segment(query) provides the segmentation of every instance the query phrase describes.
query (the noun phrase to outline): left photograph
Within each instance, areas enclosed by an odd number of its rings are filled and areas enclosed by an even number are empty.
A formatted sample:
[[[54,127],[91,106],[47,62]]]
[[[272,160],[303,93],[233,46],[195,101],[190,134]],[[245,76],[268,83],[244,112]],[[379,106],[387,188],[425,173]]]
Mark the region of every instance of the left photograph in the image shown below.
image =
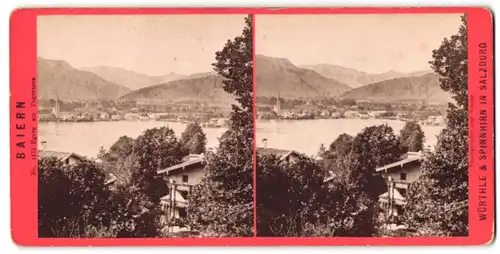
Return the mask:
[[[73,15],[39,16],[37,20],[38,142],[38,232],[39,238],[147,238],[170,237],[250,237],[254,235],[253,178],[254,167],[253,72],[252,16],[236,14],[193,14],[189,15]]]

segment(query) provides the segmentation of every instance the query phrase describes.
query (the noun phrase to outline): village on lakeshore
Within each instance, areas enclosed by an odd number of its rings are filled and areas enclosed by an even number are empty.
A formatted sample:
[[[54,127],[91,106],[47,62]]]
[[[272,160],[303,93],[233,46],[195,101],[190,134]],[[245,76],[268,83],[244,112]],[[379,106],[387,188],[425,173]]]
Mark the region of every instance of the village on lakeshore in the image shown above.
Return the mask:
[[[227,113],[215,107],[205,107],[202,111],[201,106],[190,104],[166,106],[160,105],[146,105],[128,101],[122,103],[114,101],[90,101],[64,102],[56,99],[42,103],[49,106],[40,106],[38,116],[39,122],[87,122],[110,121],[163,121],[187,123],[194,121],[200,122],[203,127],[212,128],[227,128]],[[66,109],[59,104],[68,105]],[[117,105],[114,107],[109,105],[111,104]]]
[[[444,125],[446,106],[441,104],[430,105],[423,102],[419,104],[409,103],[386,103],[357,100],[337,100],[332,99],[326,100],[308,100],[292,99],[288,100],[278,97],[262,98],[257,105],[257,119],[268,120],[276,119],[295,120],[328,119],[338,119],[342,118],[355,119],[381,119],[407,121],[417,121],[422,125],[433,125],[437,126]],[[268,105],[273,102],[275,105]]]

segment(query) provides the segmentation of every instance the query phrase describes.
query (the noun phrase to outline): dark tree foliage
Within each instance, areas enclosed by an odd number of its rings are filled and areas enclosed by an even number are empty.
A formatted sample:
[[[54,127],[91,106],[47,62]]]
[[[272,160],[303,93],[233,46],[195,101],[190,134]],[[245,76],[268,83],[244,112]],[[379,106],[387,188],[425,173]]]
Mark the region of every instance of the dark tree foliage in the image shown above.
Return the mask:
[[[375,173],[375,167],[370,163],[370,159],[364,158],[364,156],[370,156],[370,155],[352,151],[352,152],[338,158],[335,165],[341,169],[335,181],[337,185],[344,186],[346,194],[352,202],[356,203],[354,211],[358,212],[352,218],[349,230],[345,232],[346,235],[355,236],[363,236],[367,237],[372,236],[376,233],[378,208],[377,203],[379,195],[386,191],[387,188],[384,180],[380,175]]]
[[[228,131],[221,138],[221,142],[216,154],[209,154],[207,158],[208,162],[205,168],[207,175],[193,190],[193,192],[190,196],[190,205],[188,209],[188,214],[193,225],[202,231],[210,235],[219,236],[253,236],[253,177],[252,152],[251,148],[241,146],[246,142],[246,137],[239,132],[233,131]]]
[[[462,23],[457,34],[453,35],[449,38],[445,38],[439,48],[435,50],[433,50],[432,55],[433,60],[429,62],[434,72],[440,75],[440,87],[445,91],[451,91],[458,107],[466,109],[468,104],[468,48],[467,25],[467,17],[462,15]]]
[[[424,132],[422,130],[420,125],[415,121],[409,121],[405,123],[403,128],[400,132],[400,140],[401,150],[404,152],[418,152],[423,150],[423,145],[425,138]]]
[[[131,184],[137,188],[141,192],[145,194],[147,199],[150,203],[147,207],[151,209],[159,204],[160,198],[168,193],[168,189],[167,184],[163,176],[157,174],[157,171],[177,164],[181,162],[182,156],[180,149],[180,145],[173,130],[167,127],[162,127],[147,130],[135,140],[130,157],[131,175]]]
[[[86,231],[89,226],[99,227],[102,225],[109,226],[111,217],[107,216],[108,210],[106,204],[111,194],[105,184],[105,174],[94,163],[86,161],[74,166],[66,165],[56,158],[42,158],[39,162],[39,178],[38,207],[39,237],[81,237],[85,235]]]
[[[206,152],[206,137],[204,133],[196,133],[193,137],[187,144],[188,149],[190,154],[201,154]]]
[[[340,135],[330,144],[330,148],[329,146],[331,152],[336,153],[340,155],[344,155],[350,151],[352,147],[353,137],[345,133]]]
[[[113,197],[111,206],[114,212],[113,216],[116,220],[116,226],[121,229],[116,234],[116,238],[152,238],[159,237],[161,234],[160,222],[161,214],[161,210],[155,207],[147,210],[145,209],[147,196],[135,187],[131,185],[126,185],[124,186],[119,186]]]
[[[347,171],[347,180],[350,184],[353,192],[366,193],[371,199],[376,200],[378,196],[386,191],[386,184],[379,174],[375,172],[376,168],[396,161],[400,159],[402,154],[398,138],[394,133],[391,127],[383,125],[367,127],[355,137],[353,141],[351,153],[347,155],[343,161],[343,166]]]
[[[189,220],[194,227],[207,234],[215,236],[253,236],[253,230],[253,86],[252,29],[252,17],[250,14],[245,20],[246,25],[241,36],[228,41],[222,50],[216,53],[216,61],[213,65],[216,72],[224,78],[224,90],[234,95],[239,105],[233,105],[230,120],[229,130],[221,137],[219,147],[216,153],[207,155],[206,175],[190,196],[190,205],[188,209]]]
[[[107,153],[106,160],[112,162],[114,162],[122,160],[127,157],[132,153],[133,143],[134,145],[134,139],[127,136],[122,136],[109,148],[109,152]]]
[[[213,64],[215,71],[220,75],[225,78],[224,82],[224,90],[228,93],[235,95],[242,109],[252,113],[253,111],[253,58],[252,35],[252,17],[250,14],[245,20],[245,26],[242,35],[234,38],[233,40],[228,40],[221,51],[216,52],[216,63]]]
[[[257,235],[263,237],[307,237],[319,237],[370,236],[374,233],[373,228],[367,227],[364,221],[372,218],[371,214],[360,206],[355,196],[351,195],[346,182],[339,178],[334,179],[329,185],[325,183],[321,168],[311,159],[304,157],[300,157],[290,163],[285,162],[274,155],[261,155],[257,154],[257,193],[266,193],[257,196]]]
[[[181,137],[179,141],[181,146],[181,150],[182,154],[200,154],[206,152],[206,141],[207,143],[206,135],[203,130],[199,123],[195,122],[191,122],[193,123],[189,123],[184,131],[181,135]]]
[[[467,74],[467,17],[462,16],[462,25],[459,29],[458,34],[444,40],[438,49],[433,51],[433,59],[430,63],[435,72],[441,75],[440,84],[442,89],[453,93],[456,104],[449,104],[447,115],[447,126],[438,137],[438,142],[434,151],[426,155],[423,167],[423,172],[420,178],[410,186],[408,193],[408,206],[404,215],[408,224],[416,229],[423,235],[448,236],[468,236],[468,124],[467,97],[468,91]]]
[[[125,166],[130,155],[131,155],[134,142],[134,139],[127,136],[122,136],[110,147],[108,151],[101,147],[99,152],[97,158],[101,160],[101,166],[107,173],[111,173],[119,179],[115,182],[120,185],[127,184],[130,178],[131,173],[130,168]]]
[[[334,173],[334,186],[338,186],[339,189],[344,189],[350,203],[349,210],[353,215],[343,227],[342,235],[351,236],[373,236],[376,232],[378,207],[377,203],[379,195],[388,190],[385,181],[380,174],[374,172],[376,168],[399,160],[402,154],[398,138],[390,127],[386,125],[366,127],[357,135],[353,138],[346,134],[342,134],[332,143],[330,152],[333,156],[325,162],[324,167]]]
[[[399,140],[390,126],[384,124],[382,125],[366,127],[354,138],[352,146],[352,152],[362,155],[361,157],[365,160],[366,166],[370,165],[373,172],[376,166],[377,167],[385,165],[399,160],[403,153],[399,147]]]
[[[306,235],[323,236],[347,236],[368,237],[376,235],[378,224],[378,195],[387,191],[387,186],[381,175],[375,172],[376,168],[399,160],[403,154],[398,138],[390,126],[384,125],[367,127],[354,137],[347,134],[342,134],[330,145],[329,149],[322,152],[323,161],[319,162],[324,171],[328,171],[329,185],[328,192],[317,190],[315,197],[322,200],[323,206],[313,208],[320,219],[316,225],[310,222],[304,224]],[[259,186],[260,180],[260,167],[264,167],[258,162],[258,182],[257,189],[258,193],[263,193]],[[305,185],[300,185],[292,188],[298,188]],[[291,169],[288,164],[285,169]],[[268,183],[274,179],[267,179]],[[278,185],[275,183],[268,186]],[[276,180],[282,183],[283,180]]]
[[[330,145],[327,151],[325,147],[322,151],[320,147],[320,152],[319,156],[323,159],[321,163],[324,170],[324,172],[327,177],[332,173],[336,175],[345,175],[345,170],[339,167],[340,163],[339,160],[341,160],[351,151],[352,147],[353,137],[347,134],[343,133],[336,138]]]
[[[141,203],[144,199],[137,193],[132,193],[133,188],[122,186],[115,191],[111,191],[105,184],[105,173],[93,162],[86,160],[76,165],[66,165],[56,158],[41,158],[39,162],[39,170],[38,229],[40,237],[96,238],[123,237],[158,237],[157,222],[146,217],[152,214],[142,212]]]
[[[290,164],[286,164],[275,156],[270,155],[266,156],[258,156],[257,163],[257,192],[262,194],[257,196],[257,232],[259,236],[304,236],[305,224],[315,224],[319,223],[319,217],[321,212],[326,210],[325,204],[327,195],[327,190],[323,183],[323,176],[322,171],[312,160],[305,158],[301,158],[295,162]]]

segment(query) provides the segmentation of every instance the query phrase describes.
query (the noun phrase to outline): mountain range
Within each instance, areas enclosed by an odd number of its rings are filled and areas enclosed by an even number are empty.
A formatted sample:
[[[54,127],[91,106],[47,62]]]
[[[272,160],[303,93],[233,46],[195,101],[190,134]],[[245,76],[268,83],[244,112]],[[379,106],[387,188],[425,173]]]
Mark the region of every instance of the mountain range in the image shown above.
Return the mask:
[[[282,58],[274,58],[261,55],[257,55],[255,64],[256,68],[256,92],[257,96],[277,96],[278,94],[282,97],[304,98],[327,97],[335,97],[351,89],[349,86],[334,80],[325,77],[312,70],[298,67],[291,63],[288,59]]]
[[[202,74],[192,76],[189,78],[172,81],[143,88],[133,91],[121,97],[121,99],[131,99],[139,101],[143,100],[147,101],[190,102],[201,102],[221,104],[227,104],[235,102],[232,95],[227,93],[223,90],[223,78],[215,74]]]
[[[402,73],[391,71],[381,74],[370,74],[353,69],[330,65],[321,65],[298,67],[287,59],[256,55],[256,95],[269,97],[278,95],[284,98],[300,98],[305,99],[330,97],[391,102],[392,101],[418,101],[425,100],[435,103],[447,103],[450,99],[450,94],[441,90],[439,86],[439,76],[427,71],[411,73]],[[73,68],[70,64],[64,61],[38,58],[38,68],[39,98],[44,99],[81,100],[112,99],[132,99],[140,101],[189,102],[221,103],[226,104],[234,102],[234,97],[223,90],[223,78],[213,73],[200,73],[189,75],[182,75],[171,73],[160,76],[150,76],[119,68],[105,66],[80,69]],[[369,83],[360,86],[361,83]]]
[[[440,104],[449,102],[451,98],[451,94],[442,90],[439,85],[439,75],[432,73],[429,73],[418,76],[403,77],[386,80],[363,86],[348,91],[340,96],[342,98],[348,98],[358,100],[393,102],[413,102],[425,100],[429,103],[436,103]]]
[[[420,76],[425,74],[432,73],[431,69],[422,71],[407,73],[403,73],[392,70],[379,74],[374,74],[356,70],[357,69],[348,68],[336,65],[322,64],[318,64],[314,65],[304,65],[299,67],[315,71],[325,77],[332,79],[345,84],[353,88],[355,88],[366,85],[396,78],[416,76]]]
[[[148,75],[128,70],[123,68],[106,66],[95,66],[93,67],[86,67],[81,69],[83,70],[93,72],[108,81],[125,86],[131,89],[131,90],[135,90],[150,86],[168,82],[176,80],[187,79],[213,74],[214,73],[203,73],[188,75],[171,72],[165,75],[155,76]]]
[[[38,83],[38,95],[39,99],[53,99],[58,98],[61,100],[85,100],[108,99],[113,99],[123,95],[131,91],[129,88],[106,80],[99,76],[91,72],[75,69],[67,62],[60,60],[51,60],[38,57],[37,61]]]
[[[328,97],[349,98],[360,100],[391,102],[412,102],[425,100],[428,102],[442,104],[450,101],[451,95],[440,88],[438,75],[430,71],[420,71],[408,73],[403,73],[392,70],[381,74],[372,74],[340,66],[321,64],[297,67],[287,59],[270,57],[258,55],[256,61],[257,96],[277,96],[278,91],[281,97],[298,98],[311,98]]]

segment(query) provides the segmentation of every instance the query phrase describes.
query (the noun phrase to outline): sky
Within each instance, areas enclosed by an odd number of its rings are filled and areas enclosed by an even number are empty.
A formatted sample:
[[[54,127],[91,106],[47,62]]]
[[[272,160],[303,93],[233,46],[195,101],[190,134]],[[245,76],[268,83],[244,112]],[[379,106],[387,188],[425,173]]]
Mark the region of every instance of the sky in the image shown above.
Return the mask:
[[[64,60],[76,68],[96,66],[106,66],[119,67],[149,75],[164,75],[172,72],[182,74],[208,72],[213,70],[211,65],[215,60],[215,52],[222,49],[227,40],[241,34],[244,27],[244,15],[207,15],[109,15],[39,16],[37,24],[37,53],[39,57],[56,60]]]
[[[408,72],[429,70],[429,62],[432,57],[432,50],[439,47],[444,38],[456,34],[461,24],[460,14],[357,14],[340,14],[333,15],[258,15],[255,19],[256,26],[255,33],[255,47],[256,53],[272,57],[286,58],[296,65],[319,64],[331,64],[351,68],[370,73],[381,73],[393,70],[401,72]]]

